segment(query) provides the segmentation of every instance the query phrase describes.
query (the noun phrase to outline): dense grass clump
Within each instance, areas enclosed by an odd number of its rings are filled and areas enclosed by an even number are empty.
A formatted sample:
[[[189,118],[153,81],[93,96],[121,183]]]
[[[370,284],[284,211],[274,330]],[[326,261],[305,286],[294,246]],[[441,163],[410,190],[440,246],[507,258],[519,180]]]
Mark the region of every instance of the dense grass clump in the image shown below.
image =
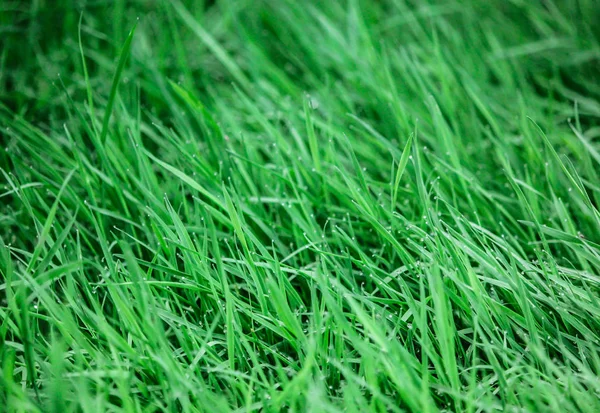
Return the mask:
[[[600,6],[596,0],[507,1],[319,0],[88,0],[3,0],[0,11],[0,411],[15,412],[517,412],[600,412]]]

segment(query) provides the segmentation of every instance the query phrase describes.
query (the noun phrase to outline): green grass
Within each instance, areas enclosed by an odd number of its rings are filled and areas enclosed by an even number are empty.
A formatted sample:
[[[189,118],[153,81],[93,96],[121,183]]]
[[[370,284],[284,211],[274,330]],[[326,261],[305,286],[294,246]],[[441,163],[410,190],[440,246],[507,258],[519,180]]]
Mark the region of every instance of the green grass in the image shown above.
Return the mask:
[[[139,0],[135,1],[3,0],[0,11],[0,411],[13,412],[512,412],[600,412],[600,8],[596,0],[471,0],[466,2],[399,0],[298,1],[294,0]]]

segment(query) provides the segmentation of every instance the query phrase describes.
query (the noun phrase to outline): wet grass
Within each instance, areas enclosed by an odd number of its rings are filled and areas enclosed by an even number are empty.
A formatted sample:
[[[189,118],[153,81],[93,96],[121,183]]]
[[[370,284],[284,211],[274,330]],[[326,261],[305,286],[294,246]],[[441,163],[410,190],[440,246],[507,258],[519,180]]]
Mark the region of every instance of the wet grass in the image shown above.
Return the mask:
[[[389,0],[307,1],[54,1],[0,2],[0,181],[0,410],[14,412],[275,412],[282,411],[341,412],[600,412],[600,178],[600,10],[594,0],[529,2],[473,0],[466,2]]]

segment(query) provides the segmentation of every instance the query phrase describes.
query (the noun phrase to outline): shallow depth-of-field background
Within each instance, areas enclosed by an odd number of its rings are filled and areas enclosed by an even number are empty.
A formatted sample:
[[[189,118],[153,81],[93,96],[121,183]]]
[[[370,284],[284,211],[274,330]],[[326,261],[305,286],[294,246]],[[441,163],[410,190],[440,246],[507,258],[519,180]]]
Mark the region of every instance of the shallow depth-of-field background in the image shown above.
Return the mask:
[[[113,0],[0,0],[0,412],[17,412],[473,412],[600,412],[600,4],[595,0],[472,0],[468,1],[408,0]]]

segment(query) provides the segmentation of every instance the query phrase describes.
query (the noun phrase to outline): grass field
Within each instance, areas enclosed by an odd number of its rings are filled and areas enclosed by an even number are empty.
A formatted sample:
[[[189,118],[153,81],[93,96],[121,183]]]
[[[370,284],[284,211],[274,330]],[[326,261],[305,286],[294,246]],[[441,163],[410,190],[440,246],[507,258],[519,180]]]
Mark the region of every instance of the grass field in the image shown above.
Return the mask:
[[[0,412],[513,412],[600,412],[600,5],[597,0],[472,0],[461,2],[430,0],[88,0],[0,0]]]

